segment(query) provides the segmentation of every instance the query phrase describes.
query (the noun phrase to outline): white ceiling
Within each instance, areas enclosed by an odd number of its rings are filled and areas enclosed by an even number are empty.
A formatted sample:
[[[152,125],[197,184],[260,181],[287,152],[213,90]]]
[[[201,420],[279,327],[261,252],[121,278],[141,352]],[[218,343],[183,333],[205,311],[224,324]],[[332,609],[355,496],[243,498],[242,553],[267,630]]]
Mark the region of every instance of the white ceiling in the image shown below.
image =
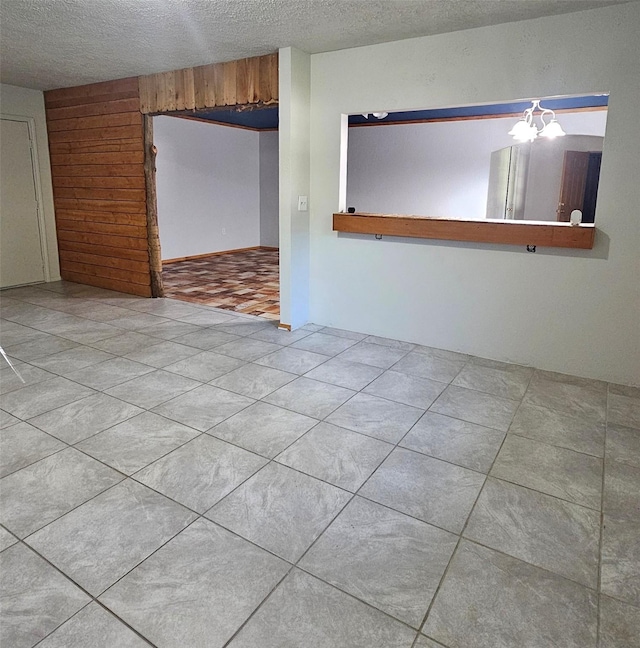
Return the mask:
[[[5,83],[40,89],[51,89],[236,59],[269,53],[290,45],[311,53],[316,53],[576,11],[622,3],[626,0],[0,0],[0,80]]]

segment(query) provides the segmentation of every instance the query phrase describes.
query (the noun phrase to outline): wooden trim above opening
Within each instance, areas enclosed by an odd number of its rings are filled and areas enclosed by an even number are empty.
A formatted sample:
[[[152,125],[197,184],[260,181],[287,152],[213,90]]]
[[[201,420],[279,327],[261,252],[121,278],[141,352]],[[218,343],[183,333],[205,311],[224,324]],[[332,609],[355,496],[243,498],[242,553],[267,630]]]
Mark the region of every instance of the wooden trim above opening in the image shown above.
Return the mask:
[[[421,216],[359,213],[333,213],[333,230],[339,232],[406,237],[512,245],[531,245],[543,247],[553,247],[587,249],[593,249],[595,235],[595,227],[592,223],[573,227],[570,223],[497,220],[467,220],[436,218]]]
[[[220,121],[217,121],[213,119],[198,117],[197,114],[191,114],[167,113],[166,116],[209,124],[214,125],[257,132],[265,132],[278,131],[278,128],[258,128],[237,124]],[[162,115],[154,115],[158,117]]]
[[[278,52],[273,54],[171,71],[139,77],[140,112],[144,114],[159,114],[168,112],[250,104],[272,104],[278,102]]]
[[[394,121],[377,120],[361,123],[349,124],[349,128],[354,128],[380,126],[391,126],[448,122],[482,120],[508,118],[517,118],[522,116],[522,111],[506,113],[483,115],[430,118]],[[593,107],[570,108],[553,110],[555,114],[606,111],[608,110],[608,106],[595,106]]]

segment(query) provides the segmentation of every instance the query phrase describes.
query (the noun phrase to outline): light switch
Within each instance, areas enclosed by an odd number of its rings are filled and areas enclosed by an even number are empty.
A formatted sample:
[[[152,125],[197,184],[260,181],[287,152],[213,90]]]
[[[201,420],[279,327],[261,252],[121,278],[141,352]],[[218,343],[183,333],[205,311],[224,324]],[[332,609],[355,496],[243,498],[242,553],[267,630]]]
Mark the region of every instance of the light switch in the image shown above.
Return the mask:
[[[298,195],[298,211],[307,211],[308,207],[308,201],[307,196]]]

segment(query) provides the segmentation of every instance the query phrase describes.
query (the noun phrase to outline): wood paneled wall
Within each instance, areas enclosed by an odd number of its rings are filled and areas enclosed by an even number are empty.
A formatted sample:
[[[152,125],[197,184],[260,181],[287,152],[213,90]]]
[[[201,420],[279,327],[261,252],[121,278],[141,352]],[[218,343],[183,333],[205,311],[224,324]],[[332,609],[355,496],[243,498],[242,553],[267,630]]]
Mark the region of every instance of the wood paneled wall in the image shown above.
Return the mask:
[[[144,114],[224,106],[278,103],[278,54],[242,60],[44,92],[51,161],[61,275],[63,279],[143,296],[158,296],[162,294],[159,246],[155,208],[155,153],[153,149],[151,125],[148,121],[145,141]]]
[[[201,66],[139,77],[140,109],[141,113],[158,113],[220,107],[224,106],[278,103],[278,53],[269,55],[216,64]]]
[[[120,80],[45,92],[45,96],[59,252],[62,279],[143,296],[151,296],[145,188],[143,118],[139,109],[138,78]]]

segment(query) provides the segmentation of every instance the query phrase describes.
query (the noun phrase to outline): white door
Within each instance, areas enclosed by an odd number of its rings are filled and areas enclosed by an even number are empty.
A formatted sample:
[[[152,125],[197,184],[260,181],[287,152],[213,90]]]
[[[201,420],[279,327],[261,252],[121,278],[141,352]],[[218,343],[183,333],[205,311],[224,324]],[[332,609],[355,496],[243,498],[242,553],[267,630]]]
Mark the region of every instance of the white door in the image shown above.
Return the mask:
[[[44,267],[34,175],[29,128],[28,122],[6,119],[1,119],[0,142],[0,287],[7,287],[45,281]]]

